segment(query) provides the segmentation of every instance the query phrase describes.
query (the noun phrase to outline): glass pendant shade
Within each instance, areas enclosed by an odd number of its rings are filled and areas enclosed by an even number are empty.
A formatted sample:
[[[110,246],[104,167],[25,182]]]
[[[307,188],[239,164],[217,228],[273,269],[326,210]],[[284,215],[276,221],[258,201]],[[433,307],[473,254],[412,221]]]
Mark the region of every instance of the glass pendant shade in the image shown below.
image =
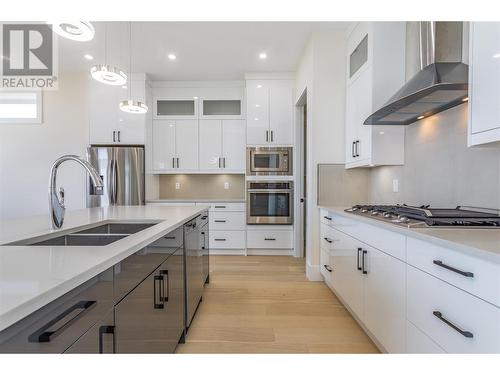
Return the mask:
[[[104,64],[97,64],[99,65],[94,65],[91,69],[92,78],[99,82],[110,85],[118,86],[124,85],[127,81],[127,75],[123,71],[116,67]]]
[[[148,109],[147,105],[140,101],[132,100],[124,100],[126,101],[121,101],[119,104],[119,108],[123,111],[129,113],[138,114],[142,114],[147,113]]]
[[[68,22],[47,22],[52,25],[52,31],[63,37],[71,40],[80,41],[89,41],[93,39],[95,34],[95,30],[91,23],[87,21],[70,21]]]

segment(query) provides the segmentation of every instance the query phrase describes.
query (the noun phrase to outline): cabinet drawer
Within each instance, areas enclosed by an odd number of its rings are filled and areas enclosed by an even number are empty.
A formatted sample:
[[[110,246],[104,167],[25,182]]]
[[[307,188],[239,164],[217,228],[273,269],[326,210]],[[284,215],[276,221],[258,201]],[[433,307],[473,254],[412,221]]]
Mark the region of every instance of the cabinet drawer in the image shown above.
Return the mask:
[[[216,203],[207,203],[199,202],[201,203],[197,203],[197,205],[208,205],[210,208],[210,212],[220,211],[239,212],[245,212],[245,203],[241,202],[242,203],[228,203],[224,202]]]
[[[323,224],[330,226],[333,224],[333,215],[328,212],[328,211],[324,209],[320,209],[320,222]]]
[[[347,218],[343,216],[332,214],[332,226],[337,229],[371,246],[397,258],[404,261],[406,260],[406,236],[376,226],[363,223],[354,219]]]
[[[329,250],[321,249],[320,256],[320,271],[323,276],[324,276],[325,280],[329,283],[331,282],[333,267],[332,269],[330,258],[330,254]]]
[[[19,322],[0,332],[0,353],[63,353],[85,333],[98,322],[102,320],[113,307],[113,269],[110,268],[33,313]]]
[[[416,327],[412,323],[407,321],[406,335],[407,339],[406,349],[407,353],[414,354],[439,354],[446,352],[440,347],[426,335]]]
[[[342,236],[346,235],[334,229],[323,223],[322,222],[320,232],[320,248],[329,251],[333,250],[335,248],[335,244],[339,245],[338,244]]]
[[[455,287],[411,266],[407,265],[407,319],[428,336],[447,352],[454,353],[500,353],[500,309],[469,294]]]
[[[245,231],[215,231],[209,230],[209,249],[245,249]]]
[[[289,248],[293,248],[293,231],[265,231],[253,230],[247,232],[247,248],[262,248],[266,249],[279,248],[287,249]]]
[[[500,307],[500,265],[483,260],[460,252],[408,237],[407,242],[407,249],[408,263],[468,292],[496,305]]]
[[[210,218],[210,230],[245,230],[246,223],[245,212],[218,212],[216,211],[209,214]]]

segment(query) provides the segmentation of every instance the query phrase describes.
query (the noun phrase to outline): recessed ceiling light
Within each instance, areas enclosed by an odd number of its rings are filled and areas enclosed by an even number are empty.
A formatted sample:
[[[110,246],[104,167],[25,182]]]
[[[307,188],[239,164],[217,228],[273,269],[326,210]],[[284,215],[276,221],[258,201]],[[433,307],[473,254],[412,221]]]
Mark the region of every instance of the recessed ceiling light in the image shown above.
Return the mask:
[[[260,104],[256,104],[255,107],[259,108],[261,105]]]
[[[262,85],[258,84],[260,85],[257,85],[257,88],[262,88]]]
[[[168,59],[171,60],[176,60],[176,55],[171,53],[171,54],[168,55]]]
[[[125,85],[122,86],[123,89],[127,89],[128,87]]]
[[[93,60],[93,56],[89,54],[85,54],[84,57],[85,59],[89,60]]]
[[[422,115],[420,116],[419,117],[418,115],[417,120],[420,120],[424,118],[426,116]]]
[[[254,118],[255,121],[259,121],[259,118]]]
[[[500,53],[496,53],[498,54],[493,55],[493,58],[500,58]]]
[[[379,133],[380,135],[384,135],[386,133],[384,131],[380,131]]]
[[[263,59],[261,60],[267,59],[267,54],[264,52],[263,52],[259,54],[259,59]]]
[[[194,96],[193,99],[196,99],[194,100],[198,99],[198,96]]]
[[[95,34],[94,28],[90,22],[86,21],[78,21],[62,22],[46,22],[52,25],[52,30],[57,34],[63,37],[71,40],[80,41],[89,41],[93,39]]]

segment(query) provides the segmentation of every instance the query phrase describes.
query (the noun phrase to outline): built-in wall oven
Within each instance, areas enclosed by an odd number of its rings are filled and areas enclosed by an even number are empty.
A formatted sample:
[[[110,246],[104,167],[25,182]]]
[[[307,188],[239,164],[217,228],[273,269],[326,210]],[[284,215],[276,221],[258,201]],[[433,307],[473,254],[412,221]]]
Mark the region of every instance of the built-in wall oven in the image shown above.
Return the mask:
[[[256,176],[289,176],[293,175],[292,164],[292,147],[247,147],[247,175]]]
[[[293,224],[293,181],[247,181],[247,224],[266,224],[264,225],[275,224],[288,225]]]

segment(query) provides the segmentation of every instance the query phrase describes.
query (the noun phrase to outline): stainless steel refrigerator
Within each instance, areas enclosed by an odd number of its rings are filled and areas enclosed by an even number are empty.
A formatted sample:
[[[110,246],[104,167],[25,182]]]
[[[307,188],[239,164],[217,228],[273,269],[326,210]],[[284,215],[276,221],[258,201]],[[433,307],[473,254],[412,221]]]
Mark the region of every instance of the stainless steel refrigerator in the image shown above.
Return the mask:
[[[89,177],[87,180],[87,207],[94,207],[114,205],[145,205],[145,180],[144,147],[138,146],[118,146],[114,147],[102,146],[91,146],[87,148],[87,156],[88,160],[96,169],[99,173],[104,183],[104,195],[93,195],[93,184]]]

